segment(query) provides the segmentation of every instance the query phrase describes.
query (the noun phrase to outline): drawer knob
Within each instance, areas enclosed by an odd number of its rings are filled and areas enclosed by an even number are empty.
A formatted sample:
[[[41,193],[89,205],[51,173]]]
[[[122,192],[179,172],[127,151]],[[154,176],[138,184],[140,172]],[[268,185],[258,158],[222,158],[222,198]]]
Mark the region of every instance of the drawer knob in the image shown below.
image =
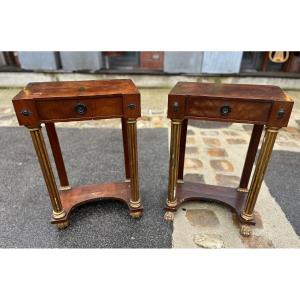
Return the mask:
[[[75,106],[75,110],[78,114],[83,115],[87,112],[87,108],[85,104],[80,103]]]
[[[136,105],[132,103],[130,103],[129,105],[128,103],[128,108],[132,110],[136,108]]]
[[[176,100],[173,104],[173,112],[178,112],[179,110],[179,104]]]
[[[231,110],[230,106],[226,105],[227,106],[222,106],[220,109],[220,114],[223,116],[227,116],[231,111]]]
[[[280,108],[277,114],[278,118],[278,119],[282,119],[283,118],[285,114],[285,110],[282,108]]]
[[[29,110],[25,109],[21,111],[21,115],[27,117],[31,115],[32,114]]]

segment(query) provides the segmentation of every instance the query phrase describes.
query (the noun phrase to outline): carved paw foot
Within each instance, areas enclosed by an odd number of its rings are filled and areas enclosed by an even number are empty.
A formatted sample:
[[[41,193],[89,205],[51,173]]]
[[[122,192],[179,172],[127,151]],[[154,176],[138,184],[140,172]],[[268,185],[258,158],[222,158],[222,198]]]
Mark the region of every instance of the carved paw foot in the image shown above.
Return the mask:
[[[175,213],[170,211],[166,211],[164,217],[165,220],[169,221],[173,221],[175,216]]]
[[[247,237],[251,235],[252,233],[252,229],[250,225],[242,224],[241,223],[240,231],[241,235],[245,237]]]
[[[69,221],[63,221],[65,222],[56,223],[56,225],[58,228],[59,229],[64,229],[69,226]]]
[[[142,215],[142,211],[131,211],[130,214],[131,217],[137,219],[135,218],[140,218]]]

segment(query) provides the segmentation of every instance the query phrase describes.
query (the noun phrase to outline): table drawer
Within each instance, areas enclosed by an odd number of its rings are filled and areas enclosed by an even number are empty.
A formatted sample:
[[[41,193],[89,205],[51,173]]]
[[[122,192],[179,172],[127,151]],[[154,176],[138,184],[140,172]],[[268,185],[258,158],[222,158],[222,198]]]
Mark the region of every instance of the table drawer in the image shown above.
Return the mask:
[[[82,100],[78,99],[59,100],[45,101],[41,100],[36,102],[36,106],[39,116],[42,121],[52,120],[53,121],[68,121],[85,119],[85,120],[89,119],[105,117],[115,117],[122,116],[122,98],[112,98],[106,97],[108,98],[86,99]]]
[[[190,97],[187,102],[186,109],[186,116],[205,118],[203,119],[213,119],[233,121],[244,122],[250,121],[259,122],[265,122],[268,120],[272,104],[269,102],[248,101],[228,100],[210,99],[206,99],[195,97]]]
[[[94,100],[90,99],[86,100],[71,99],[69,100],[60,100],[44,101],[40,101],[36,102],[36,106],[40,119],[43,121],[51,120],[56,121],[84,119],[93,117],[94,105]]]
[[[94,110],[94,117],[100,117],[98,118],[105,117],[121,117],[123,114],[123,104],[122,97],[114,97],[110,98],[101,98],[95,99]]]

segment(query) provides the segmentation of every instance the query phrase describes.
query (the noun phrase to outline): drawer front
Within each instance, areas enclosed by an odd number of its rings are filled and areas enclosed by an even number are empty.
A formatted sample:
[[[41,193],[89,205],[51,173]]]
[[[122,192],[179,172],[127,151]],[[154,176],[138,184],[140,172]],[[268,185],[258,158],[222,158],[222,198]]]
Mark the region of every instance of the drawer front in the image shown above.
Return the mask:
[[[122,97],[118,98],[108,98],[86,99],[80,100],[82,99],[55,100],[37,101],[36,106],[40,120],[43,121],[63,121],[82,120],[86,120],[96,118],[101,118],[118,117],[122,116]]]
[[[122,97],[118,97],[114,98],[102,98],[96,99],[94,105],[95,105],[94,114],[94,118],[99,117],[97,118],[106,117],[121,117],[123,114],[123,110]]]
[[[67,100],[38,101],[36,104],[37,110],[41,121],[47,121],[51,120],[55,121],[73,120],[88,119],[93,117],[94,105],[94,100],[90,99],[86,100],[71,99]]]
[[[268,120],[272,104],[268,102],[241,101],[235,100],[230,100],[206,99],[200,99],[196,97],[190,97],[187,102],[186,111],[186,116],[197,117],[207,119],[224,120],[240,122],[259,122],[264,123]]]

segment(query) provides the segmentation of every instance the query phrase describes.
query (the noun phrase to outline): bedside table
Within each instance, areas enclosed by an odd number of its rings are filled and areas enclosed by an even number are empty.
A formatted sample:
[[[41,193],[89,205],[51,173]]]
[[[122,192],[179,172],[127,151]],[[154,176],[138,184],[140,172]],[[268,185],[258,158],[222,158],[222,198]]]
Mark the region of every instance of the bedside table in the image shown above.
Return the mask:
[[[255,225],[254,209],[267,166],[271,155],[273,146],[279,129],[287,126],[293,106],[293,102],[279,87],[264,85],[229,84],[178,82],[168,95],[168,116],[171,120],[171,136],[168,195],[166,206],[165,220],[173,220],[175,211],[181,203],[191,200],[201,200],[216,201],[228,205],[238,214],[241,224],[241,234],[247,236],[251,234],[251,225]],[[229,122],[234,123],[247,123],[254,124],[241,178],[238,188],[223,187],[205,184],[188,182],[183,182],[183,175],[186,139],[188,119]],[[265,134],[249,190],[248,186],[262,132],[265,127]]]
[[[139,91],[131,80],[109,80],[105,81],[81,81],[57,82],[29,83],[13,100],[14,109],[20,125],[24,125],[29,129],[49,194],[53,209],[52,220],[60,229],[65,228],[69,223],[68,219],[71,211],[77,206],[94,200],[110,198],[124,202],[128,205],[131,217],[140,217],[143,210],[140,199],[139,190],[137,154],[137,138],[136,119],[141,116],[140,99]],[[70,187],[55,127],[55,122],[80,121],[86,120],[103,119],[120,117],[122,124],[126,182],[96,184],[74,187]],[[41,123],[45,123],[46,130],[48,135],[61,187],[57,188],[41,129]]]

